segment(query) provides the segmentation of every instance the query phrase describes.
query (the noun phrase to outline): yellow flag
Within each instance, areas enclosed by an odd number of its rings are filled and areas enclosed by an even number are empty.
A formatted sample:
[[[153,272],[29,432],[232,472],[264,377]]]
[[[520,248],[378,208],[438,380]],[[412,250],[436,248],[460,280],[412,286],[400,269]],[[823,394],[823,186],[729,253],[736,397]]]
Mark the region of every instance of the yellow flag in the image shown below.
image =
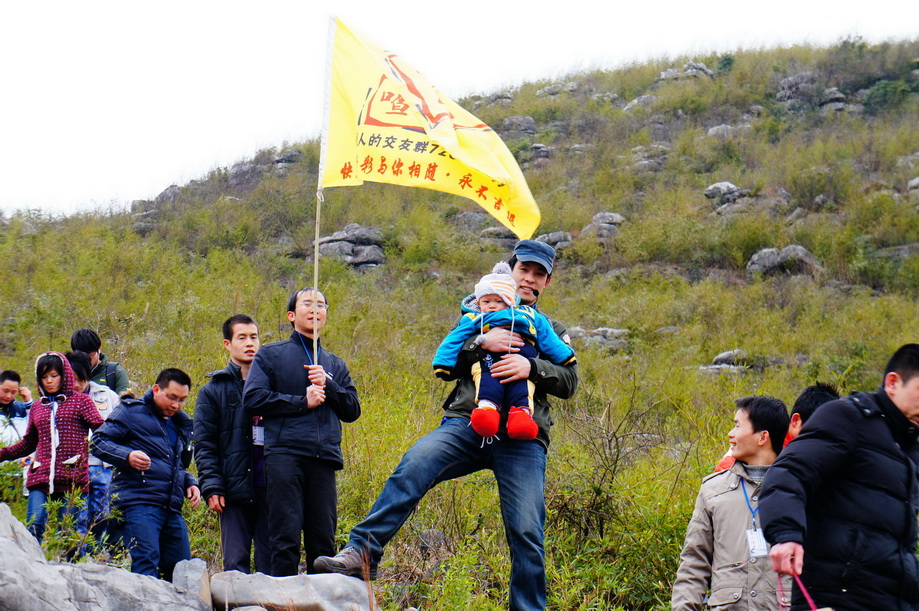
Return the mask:
[[[472,199],[522,239],[530,238],[540,223],[540,213],[516,161],[499,136],[470,113],[444,96],[402,59],[346,28],[336,17],[332,19],[330,41],[330,63],[327,76],[326,125],[322,140],[322,159],[320,165],[320,188],[359,185],[367,181],[433,189]]]

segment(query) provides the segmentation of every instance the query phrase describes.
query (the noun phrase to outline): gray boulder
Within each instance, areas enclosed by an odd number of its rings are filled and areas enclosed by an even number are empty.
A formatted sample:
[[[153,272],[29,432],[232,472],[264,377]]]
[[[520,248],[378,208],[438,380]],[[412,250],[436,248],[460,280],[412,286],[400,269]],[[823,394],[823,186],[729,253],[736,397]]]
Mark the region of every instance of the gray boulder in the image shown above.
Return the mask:
[[[580,234],[580,238],[588,238],[595,239],[605,246],[609,246],[613,245],[618,234],[620,226],[626,221],[625,217],[618,213],[610,212],[601,212],[593,216],[592,222],[583,228]]]
[[[610,354],[617,354],[628,350],[630,346],[629,342],[624,338],[631,332],[627,329],[618,329],[602,327],[591,330],[586,330],[580,327],[572,327],[568,329],[568,336],[571,341],[576,342],[586,347],[591,347],[606,351]]]
[[[752,125],[749,123],[742,123],[736,126],[732,126],[727,124],[722,124],[708,129],[707,134],[710,137],[725,139],[735,135],[744,133],[752,130]]]
[[[534,135],[537,131],[536,122],[531,116],[512,116],[504,119],[498,131],[500,131],[504,137],[510,140],[528,137]]]
[[[602,243],[611,243],[618,234],[619,230],[616,225],[592,222],[583,228],[580,235],[581,238],[592,238],[596,239]]]
[[[807,216],[807,210],[804,208],[799,206],[792,211],[785,219],[786,223],[793,224],[803,219]]]
[[[158,206],[175,204],[181,193],[181,188],[174,184],[168,187],[158,195],[157,195],[153,202]]]
[[[503,226],[492,226],[484,229],[480,232],[480,236],[485,242],[499,247],[508,251],[512,251],[518,240],[517,236],[509,229]]]
[[[735,203],[726,203],[718,207],[712,214],[719,216],[727,217],[744,213],[751,212],[750,202],[746,198],[744,198]]]
[[[92,563],[59,563],[47,561],[36,541],[13,515],[6,504],[0,504],[0,608],[13,610],[46,611],[112,611],[135,610],[206,611],[212,608],[196,595],[183,592],[170,583],[148,576],[137,575],[116,567]]]
[[[805,71],[788,77],[782,80],[779,85],[779,89],[776,95],[776,100],[783,103],[791,110],[798,110],[814,102],[817,88],[816,83],[817,77],[816,73],[809,71]]]
[[[474,110],[487,105],[500,105],[505,106],[513,103],[514,99],[510,93],[502,92],[475,101],[473,105]]]
[[[719,354],[712,360],[712,365],[727,365],[742,366],[745,364],[746,354],[742,349],[735,349],[734,350],[726,351]]]
[[[332,242],[347,242],[359,245],[381,245],[383,240],[379,228],[363,226],[356,223],[352,223],[345,226],[343,230],[334,233],[329,236],[323,237],[319,240],[320,245]]]
[[[385,263],[386,259],[385,254],[381,247],[376,245],[358,245],[348,242],[329,242],[324,244],[320,244],[319,251],[320,256],[326,256],[336,258],[340,260],[344,263],[355,267],[369,264],[378,265]]]
[[[596,93],[591,96],[591,99],[600,102],[604,102],[610,104],[614,104],[619,100],[619,96],[617,94],[610,92],[604,92],[600,93]]]
[[[670,149],[666,146],[660,143],[656,143],[649,146],[637,146],[630,150],[631,154],[627,159],[631,164],[631,170],[641,173],[656,172],[663,170],[668,159]]]
[[[754,254],[749,261],[746,267],[746,272],[749,277],[761,274],[766,276],[775,275],[791,275],[804,274],[815,275],[824,270],[815,256],[805,248],[799,245],[790,245],[780,250],[773,248],[764,249]]]
[[[682,78],[682,73],[679,69],[675,68],[668,68],[660,73],[659,80],[676,80]]]
[[[671,68],[661,72],[659,80],[677,80],[693,78],[697,79],[705,77],[715,79],[715,73],[702,62],[689,62],[684,65],[682,70]]]
[[[846,101],[846,97],[836,86],[831,88],[825,89],[818,103],[821,107],[830,104],[841,104]]]
[[[625,329],[604,327],[600,327],[592,331],[592,335],[602,337],[606,339],[620,339],[629,335],[630,331],[629,329]]]
[[[277,164],[291,164],[296,163],[302,160],[304,156],[304,154],[302,150],[295,148],[286,148],[277,155],[274,162]]]
[[[472,232],[476,232],[480,231],[487,226],[493,221],[493,217],[486,212],[472,211],[462,211],[450,217],[450,223],[455,227],[463,231]]]
[[[553,146],[549,146],[535,142],[529,149],[529,153],[533,159],[547,159],[553,157],[557,151],[557,148]]]
[[[619,213],[613,212],[601,212],[594,215],[592,218],[592,223],[605,224],[619,226],[626,222],[626,218]]]
[[[558,95],[562,93],[574,93],[579,89],[579,84],[574,81],[562,84],[551,85],[538,90],[536,94],[539,97],[550,97]]]
[[[652,106],[657,99],[657,97],[651,94],[647,94],[638,97],[629,102],[623,109],[626,112],[631,112],[639,108],[648,109]]]
[[[252,161],[239,162],[231,166],[228,171],[228,180],[229,184],[239,190],[247,189],[256,185],[268,170],[269,166],[256,163]]]
[[[629,350],[629,344],[627,340],[619,338],[607,338],[597,335],[592,335],[583,340],[584,346],[593,347],[605,351],[610,354],[615,354]]]
[[[715,73],[702,62],[688,62],[683,68],[685,76],[694,78],[707,77],[713,79],[715,78]]]
[[[703,193],[706,198],[711,199],[716,206],[720,206],[729,203],[733,203],[739,198],[748,193],[748,191],[742,189],[731,183],[726,181],[722,181],[711,185],[705,189]]]
[[[385,254],[382,248],[382,238],[380,230],[374,227],[368,227],[353,223],[348,225],[342,230],[321,238],[319,242],[319,256],[338,258],[344,263],[356,268],[362,268],[375,267],[386,262]]]
[[[547,243],[558,251],[571,246],[573,238],[569,232],[563,231],[558,231],[540,235],[535,238],[538,241]]]
[[[720,124],[722,125],[715,126],[708,129],[707,134],[710,137],[716,137],[725,138],[730,136],[732,129],[730,125],[726,124]]]
[[[260,606],[267,609],[282,609],[290,611],[358,611],[376,609],[376,603],[371,584],[356,578],[333,574],[299,575],[287,577],[272,577],[259,573],[247,575],[237,571],[231,571],[215,574],[211,579],[211,587],[215,609],[229,609],[248,606]]]
[[[198,557],[190,560],[183,560],[176,564],[173,572],[172,583],[179,591],[194,595],[201,599],[209,608],[213,605],[210,590],[210,579],[206,562]]]

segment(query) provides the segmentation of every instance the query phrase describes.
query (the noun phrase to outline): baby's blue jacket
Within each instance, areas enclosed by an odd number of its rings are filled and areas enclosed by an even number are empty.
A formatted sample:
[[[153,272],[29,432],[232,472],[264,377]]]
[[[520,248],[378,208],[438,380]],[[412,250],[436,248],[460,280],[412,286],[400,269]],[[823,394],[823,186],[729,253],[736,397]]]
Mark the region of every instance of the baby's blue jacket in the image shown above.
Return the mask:
[[[534,342],[541,356],[558,365],[566,365],[576,360],[573,349],[559,338],[546,318],[531,306],[519,305],[515,307],[490,313],[468,312],[463,315],[457,325],[446,337],[438,348],[433,361],[434,374],[441,378],[450,379],[457,362],[459,353],[470,339],[495,327],[510,327],[515,332]]]

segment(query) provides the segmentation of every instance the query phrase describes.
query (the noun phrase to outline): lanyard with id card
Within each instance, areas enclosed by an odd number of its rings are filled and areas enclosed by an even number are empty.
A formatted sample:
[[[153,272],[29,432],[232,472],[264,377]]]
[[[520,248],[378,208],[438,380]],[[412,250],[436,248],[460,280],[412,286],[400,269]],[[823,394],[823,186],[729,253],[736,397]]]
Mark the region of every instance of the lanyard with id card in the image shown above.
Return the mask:
[[[746,530],[747,541],[751,559],[759,558],[767,556],[769,552],[769,547],[764,537],[762,529],[757,528],[756,515],[758,511],[758,507],[754,509],[751,504],[749,496],[746,490],[744,478],[740,478],[740,481],[747,505],[752,515],[752,527]]]
[[[261,418],[256,416],[253,420],[252,431],[252,435],[253,445],[260,446],[264,446],[265,433],[264,432],[264,426],[261,425]]]

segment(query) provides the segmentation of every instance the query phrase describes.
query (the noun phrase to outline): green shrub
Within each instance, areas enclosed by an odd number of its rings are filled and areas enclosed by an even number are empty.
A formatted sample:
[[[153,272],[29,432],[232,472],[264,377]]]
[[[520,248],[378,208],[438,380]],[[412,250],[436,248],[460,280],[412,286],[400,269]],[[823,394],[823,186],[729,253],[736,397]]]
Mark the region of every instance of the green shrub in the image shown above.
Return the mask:
[[[896,107],[903,103],[908,97],[911,92],[911,87],[906,81],[892,81],[884,80],[875,84],[869,89],[864,101],[865,112],[870,115],[875,115]]]

